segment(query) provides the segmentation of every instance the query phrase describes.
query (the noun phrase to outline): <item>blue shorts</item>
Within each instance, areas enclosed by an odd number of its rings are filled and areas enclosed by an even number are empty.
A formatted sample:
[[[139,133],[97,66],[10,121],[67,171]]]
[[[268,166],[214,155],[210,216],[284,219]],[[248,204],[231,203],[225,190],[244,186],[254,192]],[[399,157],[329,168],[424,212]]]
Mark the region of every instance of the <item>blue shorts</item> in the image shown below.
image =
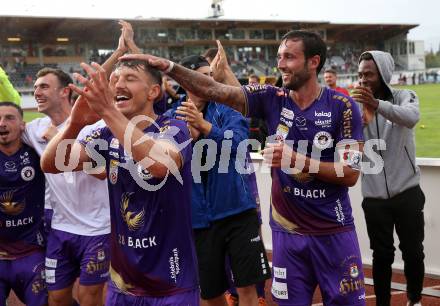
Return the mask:
[[[4,306],[9,295],[11,289],[13,290],[21,302],[29,306],[40,306],[48,304],[48,298],[46,284],[44,280],[44,252],[35,252],[27,256],[18,259],[10,260],[0,260],[0,305]]]
[[[273,231],[273,271],[272,294],[278,305],[300,306],[311,305],[315,289],[319,285],[322,294],[324,305],[365,306],[365,287],[362,263],[356,232],[354,230],[335,234],[325,235],[306,235],[294,234],[278,231]]]
[[[110,254],[109,245],[110,234],[94,236],[88,236],[78,235],[58,230],[51,229],[48,239],[45,264],[46,270],[46,281],[48,290],[58,290],[66,288],[73,284],[78,276],[80,285],[95,285],[105,283],[109,277]]]

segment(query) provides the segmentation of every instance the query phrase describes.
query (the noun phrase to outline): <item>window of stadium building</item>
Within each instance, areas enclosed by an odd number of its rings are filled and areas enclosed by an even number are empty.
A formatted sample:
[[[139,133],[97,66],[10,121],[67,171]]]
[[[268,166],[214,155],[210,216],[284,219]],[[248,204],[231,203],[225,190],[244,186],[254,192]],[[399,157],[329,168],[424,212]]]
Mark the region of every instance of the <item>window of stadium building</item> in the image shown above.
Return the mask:
[[[245,39],[245,31],[241,29],[232,29],[228,31],[231,34],[230,39],[234,39],[237,40],[241,39]]]
[[[259,29],[254,29],[256,30],[250,30],[249,35],[250,39],[263,39],[263,31]]]
[[[197,33],[200,40],[212,40],[212,30],[210,29],[198,29]]]
[[[222,40],[223,38],[223,40],[230,39],[230,32],[229,34],[227,30],[220,29],[216,29],[215,32],[215,38],[218,39]]]
[[[407,54],[407,41],[402,41],[400,44],[400,54],[403,55]]]
[[[195,29],[189,28],[182,28],[177,30],[177,39],[180,40],[192,40],[196,39],[196,33]]]
[[[269,40],[276,40],[276,34],[275,30],[263,30],[263,35],[264,39]]]

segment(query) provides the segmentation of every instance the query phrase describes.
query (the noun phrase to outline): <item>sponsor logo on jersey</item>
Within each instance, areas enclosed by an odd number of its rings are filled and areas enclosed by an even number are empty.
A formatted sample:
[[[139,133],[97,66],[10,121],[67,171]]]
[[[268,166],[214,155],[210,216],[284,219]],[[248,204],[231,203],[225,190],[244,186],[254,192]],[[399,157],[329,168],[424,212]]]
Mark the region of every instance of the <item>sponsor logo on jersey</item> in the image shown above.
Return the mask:
[[[279,124],[276,130],[276,135],[275,139],[278,141],[284,141],[286,139],[289,132],[289,128],[286,126],[282,124]]]
[[[108,173],[110,183],[114,185],[115,184],[116,184],[118,177],[118,167],[119,163],[117,160],[111,159],[109,165],[109,175]]]
[[[116,138],[112,138],[110,144],[110,148],[118,149],[119,147],[119,140]]]
[[[281,112],[281,116],[284,117],[289,120],[293,120],[294,118],[294,114],[292,110],[288,109],[283,107]]]
[[[17,168],[15,162],[13,161],[6,161],[4,164],[4,168],[6,172],[17,172]]]
[[[328,112],[321,111],[319,112],[315,110],[315,117],[326,117],[330,118],[331,117],[331,113],[330,111]]]
[[[302,116],[298,116],[296,117],[295,118],[295,123],[296,127],[297,127],[301,130],[307,130],[306,123],[307,125],[307,119]]]

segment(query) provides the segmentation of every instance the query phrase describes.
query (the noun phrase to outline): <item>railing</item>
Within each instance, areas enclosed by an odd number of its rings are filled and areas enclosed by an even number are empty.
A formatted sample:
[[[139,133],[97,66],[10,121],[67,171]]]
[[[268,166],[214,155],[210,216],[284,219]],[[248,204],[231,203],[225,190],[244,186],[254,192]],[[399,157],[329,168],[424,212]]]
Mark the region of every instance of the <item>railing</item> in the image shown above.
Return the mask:
[[[416,158],[421,171],[421,187],[425,193],[426,199],[424,212],[425,216],[425,242],[424,240],[426,273],[438,276],[440,276],[440,245],[439,241],[440,233],[440,159],[430,158]],[[269,214],[271,183],[271,178],[267,166],[263,165],[261,155],[253,153],[250,155],[256,168],[257,184],[259,190],[263,223],[262,230],[263,240],[267,249],[272,250],[272,242],[271,231],[269,225]],[[350,195],[358,238],[364,263],[371,265],[372,261],[372,253],[369,247],[369,239],[367,233],[363,211],[361,207],[362,198],[361,191],[361,184],[360,179],[354,187],[350,188]],[[396,250],[393,268],[398,269],[403,269],[403,263],[401,254],[398,248],[398,239],[395,235],[395,242]]]

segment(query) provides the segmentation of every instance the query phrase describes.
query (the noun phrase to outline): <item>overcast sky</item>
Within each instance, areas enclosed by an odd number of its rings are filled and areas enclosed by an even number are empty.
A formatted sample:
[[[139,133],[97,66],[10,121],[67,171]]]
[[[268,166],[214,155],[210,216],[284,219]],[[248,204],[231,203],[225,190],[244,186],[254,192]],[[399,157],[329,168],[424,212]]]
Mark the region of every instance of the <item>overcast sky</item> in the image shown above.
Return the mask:
[[[425,40],[425,50],[437,50],[440,43],[440,0],[316,0],[224,0],[223,5],[225,14],[223,18],[232,19],[258,19],[304,21],[328,21],[338,23],[390,23],[421,24],[415,29],[410,31],[409,38],[416,40]],[[2,3],[0,15],[41,16],[76,17],[127,18],[125,19],[160,17],[187,18],[204,18],[208,16],[211,0],[124,0],[120,2],[105,0],[76,0],[70,1],[36,0],[13,0]]]

